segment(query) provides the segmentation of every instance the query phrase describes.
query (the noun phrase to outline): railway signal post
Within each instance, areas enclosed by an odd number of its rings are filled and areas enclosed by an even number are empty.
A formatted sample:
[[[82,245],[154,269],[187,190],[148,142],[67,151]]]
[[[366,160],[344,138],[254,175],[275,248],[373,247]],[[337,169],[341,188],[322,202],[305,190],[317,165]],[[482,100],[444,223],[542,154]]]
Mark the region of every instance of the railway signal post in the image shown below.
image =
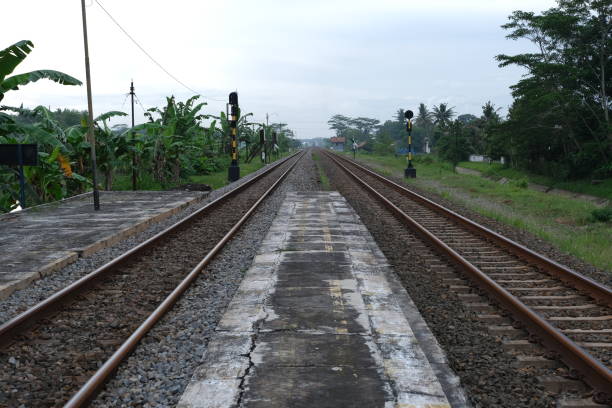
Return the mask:
[[[413,116],[413,112],[410,110],[405,111],[405,116],[407,120],[406,125],[406,130],[408,134],[408,148],[407,163],[407,167],[405,170],[405,178],[416,178],[416,170],[412,164],[412,140],[411,136],[412,126],[412,122],[411,120]]]
[[[230,166],[228,170],[228,181],[233,182],[240,178],[240,169],[238,164],[237,145],[237,122],[239,114],[238,97],[237,92],[233,92],[229,94],[229,103],[231,111],[230,129],[231,141],[231,158],[232,158]]]

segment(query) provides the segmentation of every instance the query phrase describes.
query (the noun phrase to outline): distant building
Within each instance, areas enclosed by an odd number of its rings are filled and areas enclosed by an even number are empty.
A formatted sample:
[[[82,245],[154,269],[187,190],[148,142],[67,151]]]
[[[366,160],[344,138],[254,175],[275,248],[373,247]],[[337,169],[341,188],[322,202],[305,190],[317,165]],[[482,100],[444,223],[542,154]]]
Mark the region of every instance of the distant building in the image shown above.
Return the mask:
[[[331,147],[332,149],[338,151],[344,151],[345,145],[346,140],[345,137],[332,137],[331,139],[330,137]]]
[[[486,162],[484,161],[490,162],[490,160],[487,156],[481,155],[470,155],[469,157],[469,161],[472,162]]]

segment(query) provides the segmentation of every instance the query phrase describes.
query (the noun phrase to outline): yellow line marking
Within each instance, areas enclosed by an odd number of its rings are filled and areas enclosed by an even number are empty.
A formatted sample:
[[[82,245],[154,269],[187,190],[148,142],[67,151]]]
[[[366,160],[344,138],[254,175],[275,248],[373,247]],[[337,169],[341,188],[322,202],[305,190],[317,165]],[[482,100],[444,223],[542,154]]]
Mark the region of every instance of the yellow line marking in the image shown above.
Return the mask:
[[[331,233],[328,226],[324,227],[323,228],[323,236],[325,244],[325,248],[326,252],[332,252],[333,250],[333,245],[331,244],[332,240]]]

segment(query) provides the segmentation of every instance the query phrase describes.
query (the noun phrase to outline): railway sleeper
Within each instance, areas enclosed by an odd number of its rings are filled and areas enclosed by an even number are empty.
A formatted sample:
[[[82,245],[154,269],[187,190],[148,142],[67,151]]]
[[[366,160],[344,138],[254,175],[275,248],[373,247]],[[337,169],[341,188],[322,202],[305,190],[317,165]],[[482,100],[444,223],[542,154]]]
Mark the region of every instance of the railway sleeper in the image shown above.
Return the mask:
[[[531,367],[545,369],[553,369],[558,368],[562,366],[557,360],[545,358],[545,357],[537,355],[516,355],[516,366],[523,368],[527,368]]]
[[[503,340],[502,343],[503,348],[510,352],[516,352],[533,354],[538,355],[543,355],[545,351],[543,347],[536,343],[523,339],[519,339],[517,340]]]
[[[590,397],[585,399],[565,399],[559,400],[557,404],[557,408],[602,408],[606,405],[596,404]]]
[[[582,381],[570,379],[570,378],[553,375],[548,376],[541,376],[537,377],[540,384],[548,391],[552,393],[558,394],[564,392],[568,392],[585,393],[589,390],[587,386]]]
[[[526,334],[522,330],[514,328],[512,325],[508,324],[509,325],[491,325],[487,327],[488,330],[492,335],[514,340],[518,339],[522,337],[526,337]]]

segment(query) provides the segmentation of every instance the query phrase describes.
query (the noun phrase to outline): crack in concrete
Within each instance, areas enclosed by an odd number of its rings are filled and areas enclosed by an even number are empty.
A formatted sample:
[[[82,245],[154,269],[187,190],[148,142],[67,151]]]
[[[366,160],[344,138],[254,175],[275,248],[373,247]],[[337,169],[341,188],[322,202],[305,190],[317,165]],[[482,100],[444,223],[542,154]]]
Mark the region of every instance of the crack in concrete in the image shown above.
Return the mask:
[[[251,337],[251,344],[249,350],[249,352],[245,354],[241,354],[241,356],[248,358],[249,364],[245,371],[243,375],[238,377],[240,379],[240,383],[238,387],[240,391],[236,403],[236,408],[240,408],[242,405],[244,397],[246,390],[246,381],[250,374],[251,370],[255,365],[252,358],[252,355],[257,345],[256,343],[262,325],[266,321],[270,314],[266,312],[265,316],[253,323],[253,334]],[[266,310],[265,305],[263,310]]]
[[[255,364],[253,363],[251,355],[256,347],[256,342],[258,334],[256,331],[251,337],[251,345],[248,353],[240,356],[248,357],[249,364],[242,376],[238,377],[240,380],[239,389],[240,391],[236,403],[236,407],[239,408],[242,406],[244,395],[246,391],[245,384],[248,377],[252,368]]]

